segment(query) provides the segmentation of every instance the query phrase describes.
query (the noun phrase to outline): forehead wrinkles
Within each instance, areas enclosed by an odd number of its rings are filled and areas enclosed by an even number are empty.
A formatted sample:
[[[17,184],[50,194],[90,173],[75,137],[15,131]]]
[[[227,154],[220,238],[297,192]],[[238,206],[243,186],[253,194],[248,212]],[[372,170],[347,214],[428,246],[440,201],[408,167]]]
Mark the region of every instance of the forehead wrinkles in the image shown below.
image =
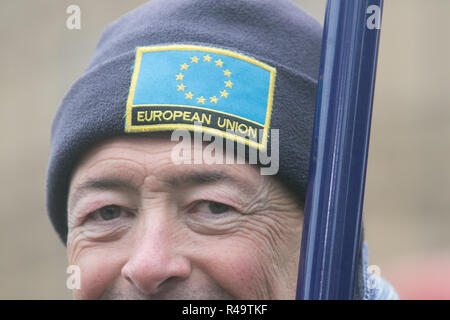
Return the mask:
[[[77,177],[86,178],[86,175],[93,176],[100,173],[105,174],[108,172],[102,172],[101,168],[105,165],[106,171],[117,170],[113,174],[118,172],[128,174],[130,169],[133,170],[135,175],[142,177],[140,183],[141,185],[146,176],[156,171],[154,167],[171,165],[170,157],[164,157],[171,148],[170,141],[159,141],[165,143],[158,143],[156,139],[148,140],[144,140],[140,137],[135,140],[127,139],[115,140],[112,142],[98,146],[84,157],[75,170],[72,181],[80,179]]]
[[[259,175],[257,170],[250,165],[224,164],[208,165],[204,164],[178,165],[171,161],[171,153],[173,144],[166,140],[147,140],[143,144],[144,140],[127,140],[102,145],[96,150],[87,155],[76,171],[71,183],[76,189],[87,181],[97,179],[111,179],[118,178],[125,181],[135,189],[141,189],[144,184],[147,190],[165,189],[174,188],[178,185],[203,184],[218,182],[226,182],[233,183],[246,194],[255,196],[264,179]]]
[[[173,147],[180,142],[172,141],[167,137],[162,137],[157,135],[154,137],[126,137],[118,138],[98,146],[85,156],[79,166],[85,171],[86,165],[88,165],[87,171],[103,159],[120,160],[129,160],[140,166],[144,172],[139,172],[143,176],[154,175],[156,171],[162,176],[180,167],[187,170],[191,166],[208,168],[212,166],[207,164],[195,165],[177,165],[172,162],[171,155]],[[236,171],[239,176],[243,170],[238,170],[243,166],[249,171],[253,171],[252,165],[238,165],[233,168],[233,165],[225,164],[211,165],[222,168],[232,169],[232,171]],[[191,149],[191,157],[193,158],[194,155]],[[192,148],[196,144],[192,144]]]

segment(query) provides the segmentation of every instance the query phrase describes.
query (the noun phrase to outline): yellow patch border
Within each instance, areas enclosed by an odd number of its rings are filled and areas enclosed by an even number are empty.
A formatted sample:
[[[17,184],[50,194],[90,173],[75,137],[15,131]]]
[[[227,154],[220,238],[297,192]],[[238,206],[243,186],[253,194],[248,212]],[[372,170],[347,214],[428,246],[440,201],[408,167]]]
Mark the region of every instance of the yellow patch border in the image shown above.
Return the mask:
[[[125,132],[129,133],[136,132],[143,132],[160,131],[181,129],[195,131],[199,131],[221,136],[227,139],[232,139],[263,151],[266,150],[270,124],[274,93],[276,74],[276,69],[266,64],[248,56],[232,51],[224,49],[212,47],[195,45],[165,45],[163,46],[151,46],[137,47],[134,68],[127,101],[125,119]],[[212,109],[186,105],[158,104],[148,104],[132,105],[133,101],[143,53],[147,52],[164,51],[172,51],[170,50],[193,51],[210,52],[225,55],[245,61],[260,67],[270,72],[270,77],[268,101],[262,140],[260,143],[232,134],[213,128],[201,126],[201,127],[190,124],[156,124],[141,126],[133,126],[131,122],[132,107],[137,107],[150,106],[185,107],[202,109],[236,117],[255,123],[257,123],[245,118]]]

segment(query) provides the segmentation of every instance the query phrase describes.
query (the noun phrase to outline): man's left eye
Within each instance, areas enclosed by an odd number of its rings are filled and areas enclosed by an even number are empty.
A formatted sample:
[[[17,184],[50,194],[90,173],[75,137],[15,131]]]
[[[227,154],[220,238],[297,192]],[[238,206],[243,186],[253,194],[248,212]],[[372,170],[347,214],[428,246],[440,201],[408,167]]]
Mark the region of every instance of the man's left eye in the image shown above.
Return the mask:
[[[216,202],[208,201],[208,208],[212,214],[222,214],[232,209],[231,207],[225,204]]]
[[[235,209],[234,208],[228,205],[213,201],[204,200],[197,202],[197,204],[189,211],[194,212],[206,212],[211,214],[218,215],[223,214],[229,211],[233,211]]]

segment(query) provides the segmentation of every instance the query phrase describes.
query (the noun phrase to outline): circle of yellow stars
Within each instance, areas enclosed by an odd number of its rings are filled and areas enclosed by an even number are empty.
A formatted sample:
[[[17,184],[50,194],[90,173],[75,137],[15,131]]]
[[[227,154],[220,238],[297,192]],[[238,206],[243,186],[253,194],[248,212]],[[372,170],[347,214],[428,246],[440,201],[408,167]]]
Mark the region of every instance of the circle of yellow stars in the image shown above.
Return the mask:
[[[181,91],[185,94],[185,99],[193,100],[195,96],[192,91],[188,91],[186,86],[183,83],[185,75],[182,71],[188,71],[191,66],[200,62],[207,63],[214,63],[216,67],[222,68],[222,71],[227,81],[224,81],[224,87],[222,91],[219,91],[220,95],[219,94],[209,97],[200,96],[195,98],[198,104],[204,104],[209,98],[209,103],[217,104],[221,98],[227,98],[230,93],[229,90],[233,88],[234,84],[231,79],[232,72],[228,69],[223,68],[224,62],[220,58],[215,60],[208,54],[199,57],[195,56],[190,57],[190,64],[184,63],[180,65],[180,72],[176,75],[177,87],[177,91]]]

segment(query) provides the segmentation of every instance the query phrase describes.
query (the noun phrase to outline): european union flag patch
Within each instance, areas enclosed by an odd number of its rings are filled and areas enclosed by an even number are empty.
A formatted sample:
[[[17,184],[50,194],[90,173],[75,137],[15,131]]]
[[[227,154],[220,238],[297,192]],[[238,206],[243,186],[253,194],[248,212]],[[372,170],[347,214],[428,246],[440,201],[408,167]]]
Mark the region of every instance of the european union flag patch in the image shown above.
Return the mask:
[[[266,149],[271,116],[276,73],[276,69],[251,57],[233,51],[211,47],[192,45],[169,45],[161,46],[138,47],[127,103],[125,132],[141,132],[173,130],[177,129],[198,130],[194,123],[200,122],[202,131],[232,139],[262,150]]]

